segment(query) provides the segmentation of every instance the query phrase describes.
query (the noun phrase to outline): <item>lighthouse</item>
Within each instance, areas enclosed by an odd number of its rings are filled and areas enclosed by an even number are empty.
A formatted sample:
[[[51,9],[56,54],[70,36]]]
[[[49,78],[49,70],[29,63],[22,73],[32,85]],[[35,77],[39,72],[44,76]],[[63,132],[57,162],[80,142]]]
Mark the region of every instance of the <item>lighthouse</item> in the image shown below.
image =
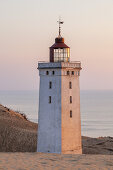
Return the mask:
[[[80,107],[80,94],[79,79],[81,67],[81,62],[77,61],[70,61],[70,47],[64,43],[64,39],[61,35],[61,25],[63,22],[59,19],[59,36],[55,39],[55,43],[50,47],[50,55],[49,62],[39,62],[38,67],[40,79],[39,90],[39,100],[38,123],[38,127],[37,152],[51,153],[74,154],[82,154],[81,137],[81,130]]]

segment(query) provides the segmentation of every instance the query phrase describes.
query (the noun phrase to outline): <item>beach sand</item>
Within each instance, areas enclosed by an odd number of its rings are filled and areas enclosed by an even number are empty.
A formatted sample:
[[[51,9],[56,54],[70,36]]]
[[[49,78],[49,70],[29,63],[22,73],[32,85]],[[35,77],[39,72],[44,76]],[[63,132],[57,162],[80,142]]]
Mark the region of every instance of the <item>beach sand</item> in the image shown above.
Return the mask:
[[[101,170],[113,170],[113,156],[106,155],[108,156],[102,155],[68,155],[52,154],[34,153],[1,153],[0,156],[0,170],[35,170],[39,169],[44,170],[65,170],[63,169],[69,170],[73,170],[71,169],[78,170],[96,170],[94,169]]]
[[[37,130],[38,126],[36,123],[30,122],[28,119],[27,121],[25,116],[11,110],[4,106],[0,105],[0,158],[0,170],[14,170],[12,169],[24,170],[31,169],[29,170],[42,169],[77,169],[81,170],[88,169],[94,170],[92,169],[113,169],[113,137],[104,137],[94,138],[86,137],[82,137],[82,143],[83,155],[68,155],[52,154],[36,153],[37,139]],[[6,152],[11,152],[9,153]]]

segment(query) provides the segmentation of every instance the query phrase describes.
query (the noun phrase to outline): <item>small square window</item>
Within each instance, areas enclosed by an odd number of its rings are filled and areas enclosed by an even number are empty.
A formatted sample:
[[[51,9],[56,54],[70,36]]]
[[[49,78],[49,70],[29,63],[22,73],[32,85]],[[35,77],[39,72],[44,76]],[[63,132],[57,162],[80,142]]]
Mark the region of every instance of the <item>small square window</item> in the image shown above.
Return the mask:
[[[70,72],[73,74],[71,75],[74,75],[74,71]]]
[[[53,76],[55,73],[55,71],[52,71]]]
[[[72,96],[70,96],[70,103],[72,103]]]
[[[67,75],[69,75],[69,71],[67,71]]]
[[[70,110],[70,118],[72,118],[72,110]]]
[[[49,96],[49,103],[51,103],[51,96]]]
[[[49,71],[46,71],[46,75],[49,75]]]

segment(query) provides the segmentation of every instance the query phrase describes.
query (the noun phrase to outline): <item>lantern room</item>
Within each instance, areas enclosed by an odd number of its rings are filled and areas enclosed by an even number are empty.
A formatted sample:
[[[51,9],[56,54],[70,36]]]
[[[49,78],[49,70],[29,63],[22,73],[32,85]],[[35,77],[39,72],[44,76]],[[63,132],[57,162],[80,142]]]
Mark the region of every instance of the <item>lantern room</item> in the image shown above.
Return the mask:
[[[70,60],[70,49],[64,42],[64,38],[60,37],[57,37],[55,40],[55,44],[53,44],[50,48],[50,62],[69,62]]]
[[[64,38],[61,37],[61,24],[62,24],[64,23],[59,20],[58,23],[59,21],[59,36],[55,39],[55,43],[50,47],[50,62],[69,62],[70,60],[70,47],[67,46],[64,42]]]

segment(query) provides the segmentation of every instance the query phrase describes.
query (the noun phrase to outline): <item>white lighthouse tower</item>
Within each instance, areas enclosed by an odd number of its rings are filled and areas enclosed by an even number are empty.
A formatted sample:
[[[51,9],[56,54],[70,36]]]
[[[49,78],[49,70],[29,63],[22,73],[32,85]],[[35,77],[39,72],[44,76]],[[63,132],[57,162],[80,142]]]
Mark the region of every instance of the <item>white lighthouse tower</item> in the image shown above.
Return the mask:
[[[40,77],[39,100],[38,126],[38,136],[37,151],[40,152],[50,153],[77,154],[82,154],[81,139],[81,131],[80,108],[80,98],[79,79],[81,67],[81,63],[76,61],[71,63],[70,58],[70,49],[64,42],[64,38],[61,37],[60,24],[63,24],[63,22],[59,21],[59,36],[55,39],[55,43],[50,48],[50,62],[39,62],[38,65],[39,73]]]

